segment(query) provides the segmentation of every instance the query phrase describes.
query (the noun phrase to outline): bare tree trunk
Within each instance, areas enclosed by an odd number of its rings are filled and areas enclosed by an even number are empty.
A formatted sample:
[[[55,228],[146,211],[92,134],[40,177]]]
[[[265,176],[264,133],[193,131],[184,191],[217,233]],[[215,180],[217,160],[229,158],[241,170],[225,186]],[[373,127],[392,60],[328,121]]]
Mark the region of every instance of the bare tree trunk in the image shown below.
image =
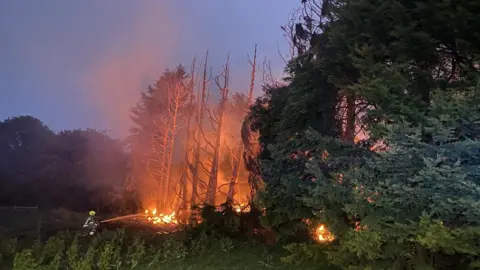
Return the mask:
[[[165,177],[165,166],[167,151],[166,147],[168,144],[168,125],[167,118],[162,116],[158,119],[153,121],[157,129],[152,133],[152,147],[154,158],[147,163],[147,168],[150,175],[156,183],[157,187],[157,191],[155,200],[157,209],[163,209],[163,204],[162,199],[164,198],[164,194],[166,186]]]
[[[175,77],[170,79],[167,83],[167,88],[165,89],[167,96],[167,104],[153,122],[156,127],[152,135],[152,151],[153,157],[148,163],[148,169],[151,176],[155,181],[157,185],[156,207],[158,211],[164,211],[171,206],[167,204],[171,197],[172,185],[170,177],[171,173],[173,149],[175,141],[175,137],[179,129],[178,122],[186,93],[183,83],[180,78]]]
[[[228,191],[227,194],[227,201],[228,203],[232,203],[234,202],[234,198],[236,194],[237,180],[241,161],[241,157],[243,150],[243,146],[240,142],[237,147],[235,153],[230,152],[230,157],[232,170],[232,174],[230,178]]]
[[[201,144],[200,146],[201,137],[200,130],[203,123],[205,108],[205,104],[207,85],[208,81],[207,76],[208,50],[207,50],[205,58],[202,81],[202,87],[198,90],[202,92],[198,96],[197,102],[197,106],[198,110],[196,116],[197,129],[194,136],[196,142],[194,156],[194,160],[195,164],[193,169],[191,203],[193,205],[197,204],[198,194],[198,184],[201,171],[201,162],[200,158],[201,150]]]
[[[169,122],[168,116],[166,116],[164,124],[165,128],[164,127],[163,152],[164,152],[162,161],[161,162],[162,169],[161,176],[161,182],[162,180],[161,188],[162,190],[161,195],[161,199],[160,197],[161,203],[160,208],[157,208],[157,211],[163,211],[166,205],[166,197],[168,193],[167,191],[168,187],[168,179],[167,174],[168,168],[168,164],[169,148],[168,150],[169,144],[168,140],[169,134],[169,125],[168,120]]]
[[[242,153],[244,152],[244,148],[242,143],[238,143],[237,151],[232,155],[231,153],[232,167],[232,175],[230,179],[229,187],[227,195],[227,202],[233,202],[235,197],[237,182],[239,168],[240,166]],[[254,52],[253,61],[249,60],[252,69],[251,72],[250,84],[248,93],[247,98],[247,107],[245,108],[245,112],[244,117],[247,115],[249,107],[253,101],[253,93],[255,85],[256,71],[257,44],[255,45]]]
[[[173,150],[175,141],[175,137],[179,129],[178,122],[180,110],[183,101],[186,93],[183,85],[179,82],[174,82],[172,91],[170,91],[168,109],[169,114],[168,116],[171,124],[169,128],[167,143],[167,158],[165,166],[166,167],[165,180],[167,184],[164,196],[165,202],[167,202],[173,189],[172,182],[170,178],[171,173]],[[165,208],[171,207],[166,204],[165,203]]]
[[[255,85],[256,73],[256,69],[257,49],[257,44],[255,44],[254,50],[253,61],[249,60],[250,65],[252,70],[251,72],[250,85],[248,94],[247,99],[248,106],[252,106],[251,105],[253,102],[253,94]],[[249,108],[246,108],[246,114],[247,112]]]
[[[191,129],[192,117],[193,119],[194,99],[195,77],[196,59],[194,58],[192,62],[189,87],[188,86],[189,96],[189,102],[188,107],[189,113],[187,123],[187,131],[185,147],[185,153],[181,179],[181,202],[179,208],[181,210],[186,210],[188,206],[188,184],[188,177],[190,169],[192,162],[191,153],[192,137],[193,133]]]
[[[217,113],[210,113],[210,117],[212,121],[216,124],[216,137],[214,146],[214,150],[209,177],[206,196],[205,203],[211,205],[215,205],[215,201],[217,189],[218,181],[218,175],[220,159],[220,153],[223,125],[224,115],[227,107],[229,91],[229,56],[227,59],[224,69],[223,74],[216,78],[216,83],[218,87],[221,94],[221,98],[219,106]],[[223,77],[223,84],[220,83],[220,77]]]

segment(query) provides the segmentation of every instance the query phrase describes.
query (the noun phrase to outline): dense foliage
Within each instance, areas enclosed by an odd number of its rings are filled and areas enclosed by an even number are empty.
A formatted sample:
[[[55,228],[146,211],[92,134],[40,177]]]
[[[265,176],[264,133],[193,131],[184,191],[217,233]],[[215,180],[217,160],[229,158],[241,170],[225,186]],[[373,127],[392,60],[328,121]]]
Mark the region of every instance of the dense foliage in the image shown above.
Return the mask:
[[[296,240],[317,222],[324,223],[337,237],[328,253],[332,263],[346,269],[464,269],[478,266],[478,247],[479,161],[478,139],[480,118],[478,76],[480,45],[480,24],[474,19],[480,8],[478,3],[470,1],[381,1],[373,0],[351,1],[326,1],[304,0],[306,13],[295,21],[294,43],[299,54],[287,65],[288,78],[281,87],[265,86],[265,93],[252,108],[253,127],[260,135],[261,151],[257,159],[264,188],[257,194],[258,204],[266,209],[264,225],[276,231],[280,240]]]
[[[386,139],[390,149],[386,152],[376,154],[361,167],[350,171],[345,177],[356,186],[354,201],[344,205],[344,209],[351,215],[360,218],[359,231],[352,229],[344,234],[338,250],[332,257],[338,263],[343,265],[347,262],[353,265],[375,267],[383,269],[394,265],[401,268],[427,266],[437,269],[467,269],[479,263],[478,243],[480,235],[480,213],[478,209],[480,194],[480,143],[479,139],[480,117],[480,88],[476,87],[452,97],[436,95],[423,127],[432,134],[432,143],[424,142],[419,128],[412,128],[411,124],[404,122],[390,126]]]

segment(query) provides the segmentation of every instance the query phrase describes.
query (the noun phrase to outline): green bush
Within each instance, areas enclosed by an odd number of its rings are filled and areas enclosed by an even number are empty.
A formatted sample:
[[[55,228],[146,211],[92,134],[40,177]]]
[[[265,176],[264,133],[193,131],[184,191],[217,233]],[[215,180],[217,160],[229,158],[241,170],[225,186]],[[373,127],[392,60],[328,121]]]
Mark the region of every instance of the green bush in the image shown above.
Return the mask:
[[[15,255],[17,248],[17,239],[13,238],[14,239],[2,239],[0,242],[0,264],[2,264],[4,260],[8,260],[10,258]]]
[[[65,249],[65,238],[63,234],[59,234],[48,239],[46,243],[41,250],[40,254],[39,263],[41,265],[48,265],[51,263],[55,263],[52,267],[58,264],[59,264],[58,261],[63,259],[63,257]]]
[[[13,270],[35,270],[40,269],[40,267],[33,254],[33,250],[31,249],[24,249],[15,255],[14,261],[13,264]]]
[[[262,246],[251,242],[243,242],[215,232],[208,234],[203,230],[196,235],[183,233],[168,235],[157,235],[137,233],[130,234],[125,231],[109,231],[101,233],[93,237],[82,237],[78,235],[71,237],[67,234],[61,233],[51,237],[45,242],[35,241],[25,248],[13,254],[12,258],[7,258],[0,266],[18,270],[39,270],[60,269],[83,270],[106,269],[194,269],[199,263],[202,267],[220,269],[227,267],[231,269],[243,269],[247,267],[260,267],[257,269],[268,269],[275,268],[280,265],[279,256],[275,255]],[[252,262],[245,261],[246,256],[252,257]],[[12,246],[15,241],[11,240],[10,244],[5,246]],[[14,252],[13,248],[9,248],[10,253]]]
[[[127,266],[128,264],[131,270],[137,267],[139,263],[141,263],[144,259],[145,254],[146,256],[146,252],[145,241],[140,238],[139,236],[135,237],[132,244],[128,246],[127,253],[126,262]]]

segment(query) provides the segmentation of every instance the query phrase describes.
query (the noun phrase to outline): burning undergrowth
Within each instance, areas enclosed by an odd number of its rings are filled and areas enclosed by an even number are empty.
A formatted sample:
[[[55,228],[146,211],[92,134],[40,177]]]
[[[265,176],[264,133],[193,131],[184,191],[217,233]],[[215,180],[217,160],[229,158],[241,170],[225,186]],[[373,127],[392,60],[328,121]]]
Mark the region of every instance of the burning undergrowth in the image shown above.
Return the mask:
[[[255,234],[266,234],[266,230],[260,230],[260,224],[254,225],[256,228],[252,229],[249,225],[252,215],[250,205],[246,204],[236,204],[232,205],[224,204],[215,207],[205,206],[198,206],[191,214],[190,219],[183,221],[191,224],[184,224],[193,226],[202,224],[206,218],[212,229],[219,230],[225,230],[226,226],[230,232],[226,234],[231,234],[232,231],[243,230],[241,231],[248,230]],[[145,210],[145,216],[148,222],[154,225],[161,226],[178,227],[182,222],[177,219],[176,211],[169,214],[157,213],[156,209],[150,210]],[[336,239],[332,232],[327,227],[325,224],[318,224],[314,227],[309,219],[304,221],[310,228],[310,235],[317,243],[328,243],[332,242]],[[260,211],[256,214],[265,215],[265,211]],[[238,217],[237,221],[230,219],[233,217]],[[257,216],[255,213],[253,216]]]
[[[146,209],[141,213],[111,218],[103,221],[105,228],[110,229],[127,228],[136,231],[143,231],[158,234],[168,234],[193,229],[200,232],[207,232],[224,235],[236,238],[252,237],[268,244],[276,244],[276,238],[275,233],[267,228],[264,228],[258,218],[266,215],[265,209],[252,209],[248,203],[241,203],[229,204],[225,203],[218,206],[201,205],[193,207],[188,213],[182,213],[182,211],[161,212],[154,208]],[[333,242],[336,238],[326,225],[315,223],[308,219],[303,221],[309,228],[309,234],[312,239],[318,243],[323,244],[327,244]]]
[[[178,222],[175,211],[169,214],[157,213],[157,209],[154,209],[150,211],[147,208],[144,213],[146,218],[148,222],[153,224],[156,225],[178,225]]]
[[[163,213],[159,212],[155,207],[151,209],[146,209],[141,217],[145,218],[143,220],[151,224],[161,226],[176,226],[182,223],[189,223],[188,219],[181,220],[180,215],[175,211],[168,213]],[[250,206],[244,202],[240,204],[235,204],[231,206],[232,211],[239,214],[242,213],[246,213],[250,212]],[[225,211],[225,205],[215,207],[215,212],[221,212]],[[201,214],[192,213],[190,220],[195,216],[201,216]],[[195,212],[198,212],[205,207],[203,206],[199,206]],[[198,218],[196,219],[201,222]]]

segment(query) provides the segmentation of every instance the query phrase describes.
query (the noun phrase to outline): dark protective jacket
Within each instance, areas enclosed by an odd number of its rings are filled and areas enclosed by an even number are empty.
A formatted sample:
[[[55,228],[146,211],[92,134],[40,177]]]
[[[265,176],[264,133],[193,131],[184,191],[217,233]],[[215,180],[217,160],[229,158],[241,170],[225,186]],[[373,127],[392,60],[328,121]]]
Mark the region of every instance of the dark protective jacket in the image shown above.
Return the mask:
[[[86,221],[84,225],[82,226],[85,228],[93,229],[97,227],[99,223],[98,222],[95,218],[96,217],[90,216],[89,216]]]

